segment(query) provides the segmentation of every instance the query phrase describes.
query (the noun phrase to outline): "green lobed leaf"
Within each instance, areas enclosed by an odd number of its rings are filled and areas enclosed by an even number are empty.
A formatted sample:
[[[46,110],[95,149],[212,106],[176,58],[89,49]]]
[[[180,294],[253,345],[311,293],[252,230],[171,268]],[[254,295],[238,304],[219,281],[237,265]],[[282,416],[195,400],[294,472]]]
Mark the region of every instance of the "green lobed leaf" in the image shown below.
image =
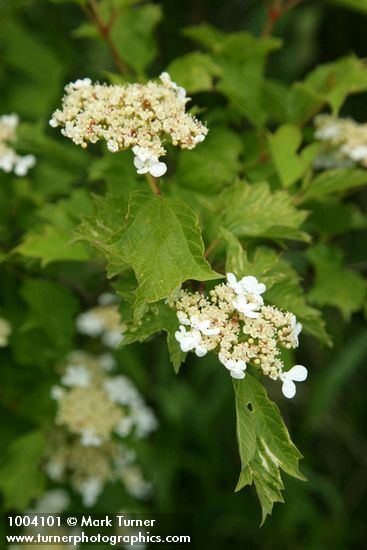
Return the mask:
[[[203,254],[204,248],[196,215],[187,204],[179,200],[163,197],[157,197],[138,191],[131,194],[127,222],[121,231],[112,241],[119,258],[133,268],[139,285],[136,291],[136,301],[137,315],[141,314],[140,309],[147,303],[155,302],[167,297],[170,293],[188,279],[204,281],[223,277],[211,269]]]
[[[44,435],[39,431],[32,431],[15,439],[9,448],[4,463],[0,469],[0,488],[4,496],[5,506],[9,509],[24,510],[30,503],[33,499],[41,496],[45,489],[46,479],[40,468],[40,461],[44,452],[46,441]]]
[[[43,267],[52,262],[59,261],[86,261],[91,258],[89,252],[82,243],[75,243],[71,242],[71,237],[70,232],[58,229],[49,225],[45,225],[41,232],[27,234],[21,244],[16,247],[13,252],[18,253],[25,257],[36,258],[40,260]]]
[[[240,139],[237,134],[228,129],[218,127],[215,131],[209,133],[205,141],[198,146],[195,150],[189,151],[182,151],[178,159],[177,171],[175,177],[177,181],[181,186],[204,193],[216,194],[226,185],[231,184],[235,178],[240,168],[239,157],[242,150],[242,144]]]
[[[71,230],[80,220],[82,215],[86,215],[91,212],[92,208],[91,200],[88,193],[82,189],[75,189],[67,199],[60,200],[55,203],[44,203],[35,211],[35,216],[47,223],[26,234],[22,242],[12,251],[26,257],[35,258],[39,259],[43,267],[52,262],[59,261],[87,261],[91,257],[90,252],[84,244],[72,242],[73,235]]]
[[[175,337],[175,333],[178,329],[179,324],[175,311],[167,305],[163,303],[159,303],[150,305],[143,318],[136,323],[132,322],[127,324],[128,328],[124,335],[122,345],[127,345],[136,342],[143,342],[154,335],[163,331],[167,332],[167,343],[171,361],[175,371],[178,374],[180,366],[186,357],[185,353],[181,351],[180,346]]]
[[[306,202],[310,200],[326,199],[330,195],[339,195],[352,190],[357,189],[362,186],[367,184],[367,171],[365,170],[348,168],[346,169],[336,169],[324,171],[312,180],[304,192],[301,198],[301,202]]]
[[[58,95],[63,73],[63,67],[57,55],[53,52],[51,47],[45,47],[41,40],[35,32],[31,32],[14,17],[7,17],[5,10],[3,15],[0,11],[0,23],[2,31],[0,35],[0,46],[2,53],[2,59],[6,60],[10,70],[18,72],[21,76],[21,87],[17,79],[8,79],[7,89],[1,95],[10,93],[12,108],[16,112],[34,119],[41,116],[47,116],[52,105]],[[33,62],[29,63],[31,58]]]
[[[147,65],[153,60],[156,55],[157,51],[156,43],[154,37],[154,32],[155,28],[162,18],[162,11],[160,6],[151,3],[147,3],[137,7],[127,6],[120,10],[118,16],[114,22],[111,33],[111,36],[122,58],[132,67],[136,70],[138,74],[142,74]]]
[[[215,27],[207,23],[202,23],[202,24],[190,26],[183,29],[182,34],[202,46],[210,50],[215,51],[219,49],[222,42],[225,37],[225,33],[224,33]]]
[[[21,294],[23,298],[28,305],[30,310],[28,322],[23,329],[32,328],[36,326],[41,328],[55,346],[67,350],[71,349],[72,345],[72,339],[75,331],[74,326],[74,318],[79,309],[77,300],[71,291],[67,288],[58,283],[39,279],[31,279],[29,278],[25,280],[21,289]]]
[[[345,319],[348,321],[352,313],[361,309],[365,302],[367,286],[366,281],[362,275],[343,266],[343,252],[337,248],[320,244],[307,251],[307,256],[313,265],[316,271],[316,279],[309,293],[309,299],[312,303],[322,306],[327,305],[337,307],[342,313]]]
[[[341,203],[336,199],[329,198],[327,201],[318,202],[313,204],[312,212],[308,222],[312,229],[312,232],[326,238],[350,232],[363,230],[367,229],[367,216],[361,209],[351,202]]]
[[[280,41],[274,37],[257,38],[246,32],[230,33],[223,39],[213,58],[221,67],[221,73],[217,87],[250,122],[256,126],[261,126],[265,123],[267,116],[263,102],[263,91],[265,66],[267,55],[273,50],[280,46]]]
[[[283,486],[280,474],[281,469],[291,476],[301,480],[306,480],[299,470],[298,462],[302,456],[291,440],[287,429],[276,404],[269,400],[265,388],[251,375],[247,374],[244,380],[233,380],[235,392],[237,423],[237,434],[241,459],[241,472],[236,489],[237,492],[246,485],[254,483],[262,508],[262,523],[264,523],[267,515],[271,514],[274,502],[283,502],[281,493]]]
[[[301,131],[296,126],[290,125],[283,125],[272,135],[267,136],[272,156],[281,182],[284,187],[288,187],[301,178],[309,164],[298,151],[303,139]]]
[[[108,193],[105,197],[94,195],[93,199],[95,208],[94,216],[85,218],[81,224],[74,230],[74,236],[76,240],[84,240],[99,251],[107,260],[107,276],[112,277],[120,273],[129,267],[123,258],[118,247],[110,241],[126,222],[127,203],[123,196]]]
[[[223,208],[220,218],[220,223],[231,232],[240,237],[266,237],[274,239],[280,238],[305,241],[309,240],[308,235],[299,229],[301,225],[307,216],[307,211],[299,210],[293,205],[291,196],[287,192],[282,190],[272,192],[268,184],[264,182],[249,184],[239,181],[234,185],[223,192],[222,197]]]
[[[234,235],[225,229],[221,227],[221,233],[227,244],[226,249],[226,272],[231,272],[236,274],[239,278],[244,276],[251,275],[256,277],[270,289],[275,283],[289,278],[289,271],[290,267],[288,263],[281,259],[280,254],[274,250],[263,246],[258,246],[250,253],[244,250],[238,238]]]
[[[221,69],[212,59],[209,55],[201,52],[192,52],[175,59],[167,68],[167,70],[174,81],[185,88],[188,93],[195,93],[205,91],[211,91],[213,88],[213,79],[221,74]]]
[[[347,97],[351,94],[362,92],[367,90],[367,68],[365,62],[353,56],[349,56],[324,65],[320,65],[310,73],[303,82],[296,82],[289,91],[287,99],[288,111],[288,121],[295,123],[305,123],[326,105],[330,106],[334,115],[338,115],[340,109]]]

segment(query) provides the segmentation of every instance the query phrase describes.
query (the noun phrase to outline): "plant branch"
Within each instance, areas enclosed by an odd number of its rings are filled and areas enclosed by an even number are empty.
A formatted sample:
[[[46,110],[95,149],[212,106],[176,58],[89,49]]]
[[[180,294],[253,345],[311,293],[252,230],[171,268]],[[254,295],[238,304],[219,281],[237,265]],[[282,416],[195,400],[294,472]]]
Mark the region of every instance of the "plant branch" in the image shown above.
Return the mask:
[[[128,76],[131,72],[129,67],[122,58],[117,48],[112,39],[111,34],[112,27],[117,15],[117,11],[113,10],[108,22],[104,21],[100,13],[99,6],[97,0],[89,0],[88,5],[84,5],[83,8],[89,19],[94,23],[98,30],[101,37],[106,43],[110,51],[116,65],[119,71],[122,75]]]
[[[220,242],[220,239],[218,238],[216,239],[215,239],[209,244],[204,253],[204,255],[207,259],[212,252],[213,252]]]
[[[302,2],[304,0],[288,0],[283,3],[282,0],[272,0],[269,6],[266,7],[267,18],[265,24],[261,33],[261,37],[265,37],[271,34],[276,23],[290,10]]]
[[[146,178],[153,194],[159,197],[162,196],[161,190],[160,189],[157,183],[157,179],[150,174],[148,173],[146,173]]]

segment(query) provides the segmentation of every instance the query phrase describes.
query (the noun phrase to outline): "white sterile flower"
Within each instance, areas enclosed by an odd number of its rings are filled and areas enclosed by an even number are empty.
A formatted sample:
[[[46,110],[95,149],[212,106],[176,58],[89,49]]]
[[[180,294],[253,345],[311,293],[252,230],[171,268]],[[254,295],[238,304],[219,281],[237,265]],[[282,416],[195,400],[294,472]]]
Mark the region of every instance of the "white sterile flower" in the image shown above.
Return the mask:
[[[158,425],[157,419],[151,410],[147,406],[143,406],[138,408],[138,409],[134,411],[134,419],[136,426],[136,436],[139,438],[143,438],[156,429]]]
[[[111,152],[116,152],[119,150],[119,146],[117,141],[112,139],[111,139],[107,141],[107,149]]]
[[[103,489],[104,485],[103,481],[99,478],[95,477],[91,477],[85,481],[80,485],[79,490],[82,496],[83,503],[86,507],[90,507],[94,505],[97,501]]]
[[[195,144],[200,143],[205,140],[205,138],[206,136],[202,134],[198,134],[200,135],[195,136],[192,138]]]
[[[299,345],[299,341],[298,337],[301,332],[303,327],[301,323],[297,322],[296,316],[292,314],[291,319],[291,327],[293,330],[293,335],[297,346]]]
[[[84,388],[88,387],[90,383],[90,374],[88,370],[85,366],[81,365],[70,365],[66,367],[65,374],[61,377],[61,381],[63,385],[71,387],[75,387]]]
[[[64,462],[55,460],[52,460],[47,462],[44,468],[46,473],[51,480],[56,481],[61,481],[62,478],[65,470],[65,466]]]
[[[47,491],[36,503],[32,509],[32,513],[40,513],[55,514],[60,513],[67,509],[70,503],[70,499],[69,495],[65,490],[61,489],[52,489],[54,490]]]
[[[227,273],[227,282],[228,286],[234,290],[238,295],[245,295],[249,294],[252,296],[262,304],[263,302],[261,295],[263,293],[266,291],[266,287],[264,283],[259,283],[255,276],[247,276],[243,277],[239,282],[236,277],[233,273]]]
[[[237,280],[236,276],[232,273],[227,273],[227,286],[228,286],[234,290],[237,294],[242,294],[240,285],[237,281]]]
[[[128,465],[122,469],[121,474],[121,478],[123,482],[128,493],[134,497],[139,499],[143,499],[147,498],[150,494],[152,489],[152,485],[144,479],[142,473],[140,469],[137,465],[131,464],[133,465]]]
[[[104,292],[99,296],[97,301],[99,305],[104,306],[115,304],[118,300],[117,296],[114,294],[110,292]]]
[[[189,102],[191,98],[186,97],[186,89],[182,87],[177,85],[171,78],[168,72],[162,72],[160,76],[160,80],[166,85],[176,90],[178,98],[185,102]]]
[[[355,161],[359,161],[363,160],[367,158],[367,146],[365,145],[361,145],[353,146],[349,145],[345,145],[341,147],[341,151]]]
[[[262,299],[260,295],[266,291],[266,287],[264,283],[259,283],[256,277],[252,276],[244,276],[239,283],[241,287],[243,293],[250,294],[254,296]]]
[[[116,367],[117,363],[115,358],[111,354],[107,353],[103,354],[101,354],[98,358],[99,363],[102,369],[106,372],[111,372]]]
[[[0,158],[0,168],[6,173],[10,173],[12,170],[16,162],[17,156],[15,152],[11,150],[8,150],[8,151],[1,155]]]
[[[134,164],[137,169],[137,173],[140,174],[150,173],[154,177],[159,177],[165,174],[167,170],[167,167],[165,163],[159,161],[157,156],[153,155],[149,150],[139,146],[133,147],[133,151],[135,155],[134,160]]]
[[[331,139],[335,137],[339,134],[340,130],[339,124],[331,123],[317,129],[315,133],[315,137],[318,139],[323,140],[327,140]]]
[[[80,441],[82,446],[87,447],[99,447],[101,446],[103,442],[102,438],[97,435],[91,430],[86,429],[88,430],[85,430],[81,431],[81,436]]]
[[[103,387],[109,398],[113,402],[123,405],[129,405],[139,400],[139,395],[136,389],[132,383],[127,377],[121,375],[119,376],[111,377],[105,380]]]
[[[244,295],[238,295],[232,303],[234,308],[238,310],[238,311],[246,316],[254,319],[259,317],[260,313],[257,311],[259,307],[259,303],[252,302],[248,302]]]
[[[117,426],[116,426],[114,431],[121,437],[125,437],[130,434],[134,425],[134,419],[130,416],[124,416],[120,421]]]
[[[184,326],[180,326],[178,331],[175,332],[175,336],[176,340],[180,343],[181,350],[184,352],[188,352],[194,350],[197,356],[200,357],[205,356],[208,350],[201,342],[202,338],[200,331],[196,329],[193,329],[187,332]]]
[[[19,118],[17,114],[13,113],[12,114],[0,116],[0,123],[2,123],[12,129],[15,129],[17,126],[19,122]]]
[[[121,341],[123,340],[124,336],[121,332],[120,330],[108,330],[103,334],[102,339],[102,343],[111,348],[116,348]]]
[[[289,398],[293,398],[296,393],[296,386],[294,382],[301,382],[307,379],[308,372],[305,366],[300,365],[296,365],[288,371],[284,372],[279,376],[283,383],[282,386],[282,392],[285,397]]]
[[[62,398],[65,393],[65,389],[60,386],[55,385],[51,387],[50,392],[50,397],[55,400],[58,400]]]
[[[97,315],[93,312],[86,312],[77,316],[76,321],[76,325],[77,329],[81,334],[85,334],[89,336],[99,336],[103,332],[104,328],[103,320]]]
[[[119,444],[117,449],[118,451],[117,455],[114,457],[113,461],[117,469],[119,470],[123,468],[128,465],[133,464],[137,458],[135,450],[123,444]]]
[[[208,319],[201,321],[200,322],[197,316],[191,316],[189,322],[184,324],[188,324],[193,328],[200,331],[203,334],[207,336],[211,336],[216,335],[220,333],[220,329],[218,328],[209,328],[211,323],[212,322]]]
[[[14,171],[15,175],[20,176],[25,176],[30,168],[34,166],[36,162],[35,156],[29,154],[24,156],[18,155],[14,148],[14,144],[17,138],[16,131],[19,120],[17,114],[11,114],[0,116],[0,169],[7,173]]]
[[[177,311],[177,317],[180,323],[180,324],[185,325],[190,325],[190,321],[187,316],[186,314],[181,311]]]
[[[218,357],[221,363],[229,370],[232,377],[236,379],[243,379],[245,376],[245,371],[247,366],[245,362],[246,361],[240,360],[226,359],[223,355],[224,354],[219,354]]]
[[[14,167],[14,173],[18,176],[25,176],[28,172],[28,170],[34,166],[36,162],[36,157],[35,159],[34,155],[29,154],[22,157],[18,157],[18,159]]]
[[[75,89],[80,89],[84,87],[87,87],[92,85],[92,80],[88,77],[82,79],[78,79],[74,82],[69,83],[68,86],[69,86]]]

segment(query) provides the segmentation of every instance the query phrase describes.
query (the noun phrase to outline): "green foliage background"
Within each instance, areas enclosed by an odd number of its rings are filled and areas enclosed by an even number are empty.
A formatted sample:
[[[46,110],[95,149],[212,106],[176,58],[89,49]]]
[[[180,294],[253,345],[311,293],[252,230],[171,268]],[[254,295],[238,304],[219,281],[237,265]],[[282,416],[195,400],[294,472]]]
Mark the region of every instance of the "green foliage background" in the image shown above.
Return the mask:
[[[310,167],[316,151],[310,124],[314,115],[324,108],[365,121],[367,92],[366,44],[367,4],[364,0],[326,2],[308,0],[287,13],[274,29],[275,36],[257,40],[265,21],[264,3],[259,1],[163,0],[159,3],[138,3],[127,0],[115,1],[122,13],[111,33],[123,59],[138,80],[169,70],[173,79],[187,88],[202,119],[207,120],[210,132],[204,144],[191,152],[170,153],[172,179],[163,186],[168,209],[157,212],[155,201],[144,193],[146,183],[136,176],[129,153],[113,156],[100,147],[81,150],[49,128],[47,122],[60,100],[64,83],[81,77],[122,82],[109,50],[82,13],[83,1],[1,0],[0,5],[0,114],[17,112],[22,120],[18,150],[37,155],[38,163],[26,179],[0,174],[0,227],[1,315],[10,320],[14,329],[9,348],[1,349],[0,432],[1,448],[0,483],[3,510],[22,509],[43,492],[46,482],[37,465],[54,412],[48,389],[58,380],[53,368],[71,348],[88,343],[74,333],[75,314],[94,305],[97,296],[112,286],[128,298],[133,277],[105,279],[105,259],[111,276],[124,272],[129,265],[138,271],[140,255],[125,240],[110,243],[110,237],[122,224],[131,191],[139,190],[134,199],[137,215],[128,221],[132,227],[139,215],[138,207],[142,202],[167,230],[180,222],[182,200],[197,213],[205,244],[222,239],[210,258],[213,269],[224,272],[224,265],[256,275],[268,284],[271,301],[298,314],[306,329],[296,358],[309,367],[309,378],[295,400],[286,404],[272,384],[265,383],[271,398],[278,403],[293,440],[304,456],[302,467],[307,483],[285,476],[285,504],[278,505],[261,530],[259,508],[252,488],[234,494],[240,466],[236,444],[236,425],[232,383],[212,356],[198,360],[190,355],[177,377],[171,366],[163,334],[135,344],[162,329],[170,331],[170,319],[160,318],[160,305],[150,311],[153,321],[129,346],[117,350],[120,363],[155,409],[161,425],[157,433],[140,450],[146,472],[155,481],[155,496],[147,510],[194,513],[201,548],[301,549],[310,550],[362,548],[366,537],[367,441],[365,434],[366,406],[363,369],[367,350],[367,330],[365,326],[366,212],[367,171],[356,168],[314,175]],[[205,263],[186,273],[170,272],[162,288],[153,287],[141,293],[148,303],[162,299],[182,280],[215,278]],[[118,488],[109,487],[97,510],[112,512],[129,501]],[[96,248],[88,246],[96,219],[104,222]],[[144,315],[144,300],[137,295],[135,317]],[[141,235],[141,248],[150,249],[149,235]]]

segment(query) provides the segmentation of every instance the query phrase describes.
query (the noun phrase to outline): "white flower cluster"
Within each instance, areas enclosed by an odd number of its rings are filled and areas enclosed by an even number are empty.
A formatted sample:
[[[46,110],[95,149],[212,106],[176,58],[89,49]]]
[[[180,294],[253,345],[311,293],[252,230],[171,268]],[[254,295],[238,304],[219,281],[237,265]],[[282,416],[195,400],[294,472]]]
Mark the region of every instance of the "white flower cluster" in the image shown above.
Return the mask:
[[[115,348],[123,340],[123,334],[126,330],[126,325],[121,322],[118,305],[115,301],[115,296],[106,292],[99,297],[97,306],[78,316],[76,320],[76,326],[78,331],[83,334],[93,337],[101,337],[102,343],[111,348]]]
[[[238,281],[233,273],[227,273],[227,284],[218,285],[211,291],[209,299],[199,293],[192,293],[179,289],[169,298],[168,303],[175,308],[180,325],[175,336],[183,352],[194,351],[200,358],[210,351],[215,351],[220,361],[229,371],[233,378],[241,379],[245,377],[245,371],[249,363],[261,369],[264,374],[275,380],[280,379],[282,383],[282,393],[289,398],[294,397],[296,390],[295,381],[304,381],[307,376],[307,369],[301,365],[296,365],[288,371],[284,371],[284,365],[280,356],[282,348],[290,349],[298,346],[298,337],[303,325],[298,323],[294,314],[282,311],[274,306],[265,305],[262,295],[267,288],[253,276],[247,276]]]
[[[28,172],[28,170],[34,166],[36,161],[35,157],[32,155],[19,156],[13,147],[16,140],[16,130],[19,120],[18,116],[15,114],[11,114],[0,116],[0,169],[7,173],[14,172],[15,175],[20,176],[25,176]]]
[[[71,139],[76,144],[86,148],[88,142],[95,143],[102,139],[106,140],[108,151],[115,152],[131,148],[135,156],[134,164],[139,174],[149,173],[156,178],[166,173],[166,164],[159,161],[159,157],[166,154],[165,143],[169,138],[173,145],[191,149],[204,140],[208,130],[200,121],[185,112],[185,107],[190,98],[186,97],[186,91],[173,82],[168,73],[161,73],[159,82],[150,81],[146,84],[139,83],[120,85],[93,84],[88,77],[68,84],[65,88],[66,93],[63,99],[62,109],[54,112],[50,121],[52,127],[62,127],[61,133]]]
[[[347,160],[353,163],[360,163],[362,166],[367,167],[367,124],[360,124],[349,118],[337,118],[333,116],[323,114],[316,117],[314,121],[316,129],[315,137],[324,142],[331,156],[330,158],[336,162],[337,166],[341,166],[345,165]],[[323,152],[320,157],[325,159],[325,152]]]
[[[62,482],[69,473],[73,487],[80,493],[86,506],[94,505],[103,489],[106,482],[119,480],[123,482],[127,491],[136,498],[146,498],[151,486],[144,480],[139,467],[135,464],[136,456],[134,451],[127,443],[122,444],[121,439],[125,439],[129,436],[135,439],[147,437],[157,426],[156,418],[130,379],[121,375],[111,376],[109,373],[114,362],[112,356],[106,355],[95,357],[80,351],[74,351],[68,358],[68,362],[61,377],[61,385],[52,387],[51,396],[57,401],[57,412],[55,422],[60,428],[54,432],[54,440],[49,449],[46,471],[51,479]]]
[[[9,337],[12,331],[10,323],[5,319],[1,317],[0,318],[0,348],[3,347],[7,346],[9,339]]]
[[[58,407],[56,419],[56,424],[66,426],[69,432],[78,435],[82,445],[99,447],[105,442],[110,440],[114,434],[125,437],[132,433],[138,438],[144,438],[157,427],[157,421],[151,409],[146,406],[142,397],[130,379],[122,375],[111,375],[110,371],[115,359],[107,354],[100,356],[92,356],[82,351],[75,351],[68,356],[68,360],[60,380],[61,385],[52,387],[51,395],[57,402]]]

